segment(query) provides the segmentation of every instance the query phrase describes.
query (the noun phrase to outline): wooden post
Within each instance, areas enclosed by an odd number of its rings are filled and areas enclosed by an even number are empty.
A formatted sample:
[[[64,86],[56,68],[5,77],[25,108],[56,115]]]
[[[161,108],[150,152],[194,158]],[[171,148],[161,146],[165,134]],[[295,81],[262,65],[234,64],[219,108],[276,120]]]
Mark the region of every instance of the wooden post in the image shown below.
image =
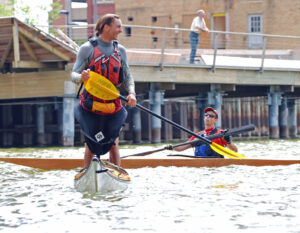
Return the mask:
[[[172,140],[173,138],[173,127],[169,124],[165,122],[162,122],[162,138],[166,141]],[[169,119],[172,120],[172,102],[170,101],[165,101],[163,107],[163,116],[164,116]]]
[[[289,137],[292,138],[296,138],[297,136],[297,111],[295,101],[295,99],[288,99],[287,101],[288,115],[288,119],[287,121],[288,125]]]
[[[28,146],[33,145],[33,134],[32,130],[27,130],[30,129],[33,123],[32,108],[32,106],[30,105],[23,105],[19,107],[23,108],[22,109],[22,120],[24,127],[23,129],[22,127],[22,132],[23,144],[24,146]]]
[[[13,123],[12,106],[7,105],[3,105],[2,108],[2,143],[3,147],[6,147],[13,146],[14,137],[13,132],[10,131],[11,128],[12,130]]]

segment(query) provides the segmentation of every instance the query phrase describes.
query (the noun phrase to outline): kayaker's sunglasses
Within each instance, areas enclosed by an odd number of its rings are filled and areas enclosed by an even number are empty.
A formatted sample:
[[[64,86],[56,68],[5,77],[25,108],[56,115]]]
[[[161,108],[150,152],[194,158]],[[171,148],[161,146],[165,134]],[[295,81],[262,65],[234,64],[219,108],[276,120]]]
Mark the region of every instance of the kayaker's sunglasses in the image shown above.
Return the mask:
[[[205,113],[204,116],[206,117],[215,118],[217,117],[213,114]]]

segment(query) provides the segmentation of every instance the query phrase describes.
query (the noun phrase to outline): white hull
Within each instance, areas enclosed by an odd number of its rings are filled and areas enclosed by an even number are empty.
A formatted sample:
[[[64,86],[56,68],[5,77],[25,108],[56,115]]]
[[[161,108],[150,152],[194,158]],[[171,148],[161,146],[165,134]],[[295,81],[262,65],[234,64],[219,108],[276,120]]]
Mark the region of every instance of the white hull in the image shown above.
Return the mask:
[[[104,192],[120,190],[125,190],[130,182],[130,180],[125,180],[121,179],[114,175],[114,169],[106,167],[101,160],[97,158],[93,158],[92,162],[86,171],[81,175],[77,178],[75,176],[75,189],[80,192],[88,192],[93,193],[100,192]]]

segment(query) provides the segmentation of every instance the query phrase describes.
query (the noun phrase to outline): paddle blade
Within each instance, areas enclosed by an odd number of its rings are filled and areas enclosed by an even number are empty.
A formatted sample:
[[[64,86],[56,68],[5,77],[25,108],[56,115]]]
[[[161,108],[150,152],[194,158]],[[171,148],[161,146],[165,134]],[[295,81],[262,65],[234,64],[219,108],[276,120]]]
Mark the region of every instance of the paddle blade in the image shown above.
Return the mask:
[[[90,71],[90,78],[85,82],[84,83],[85,88],[89,93],[98,98],[105,100],[111,100],[116,99],[119,97],[119,93],[114,84],[109,81],[108,79],[101,75],[92,71]]]
[[[234,159],[241,159],[245,158],[245,156],[234,151],[228,149],[220,145],[213,142],[210,145],[210,146],[213,150],[219,154],[224,156],[225,157],[231,158]]]

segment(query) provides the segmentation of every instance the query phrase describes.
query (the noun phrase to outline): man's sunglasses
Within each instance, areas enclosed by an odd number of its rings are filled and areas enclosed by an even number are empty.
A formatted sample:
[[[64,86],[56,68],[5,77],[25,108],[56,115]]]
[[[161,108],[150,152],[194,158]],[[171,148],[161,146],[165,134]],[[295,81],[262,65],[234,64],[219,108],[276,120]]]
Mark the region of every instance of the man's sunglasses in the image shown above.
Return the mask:
[[[217,117],[213,114],[205,113],[204,116],[206,117],[207,116],[211,118],[215,118]]]

